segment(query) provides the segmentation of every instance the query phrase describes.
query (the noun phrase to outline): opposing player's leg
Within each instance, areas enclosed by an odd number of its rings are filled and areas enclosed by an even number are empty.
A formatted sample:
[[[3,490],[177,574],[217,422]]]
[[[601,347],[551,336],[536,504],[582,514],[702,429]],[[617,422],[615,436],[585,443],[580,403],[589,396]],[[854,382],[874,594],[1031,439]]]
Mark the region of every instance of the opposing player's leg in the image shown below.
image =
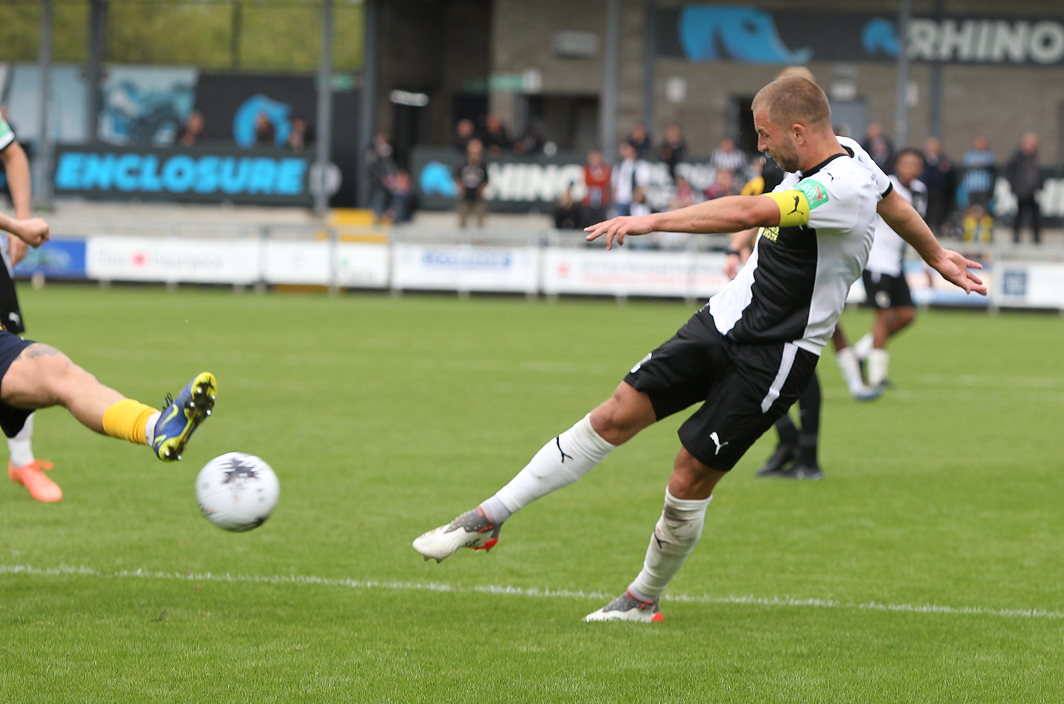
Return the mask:
[[[10,454],[8,470],[9,478],[15,483],[25,487],[34,499],[44,502],[56,502],[62,499],[62,489],[44,472],[53,468],[53,464],[47,460],[35,458],[32,451],[32,438],[35,414],[31,413],[26,419],[21,430],[8,440]]]
[[[34,417],[30,415],[23,427],[14,437],[8,438],[9,456],[8,474],[10,479],[17,484],[25,486],[35,500],[46,502],[59,501],[62,497],[62,490],[54,481],[45,475],[45,470],[51,469],[53,465],[47,460],[38,461],[33,452],[32,441],[34,426]],[[19,303],[15,283],[8,267],[9,263],[5,258],[4,266],[0,266],[0,327],[18,336],[25,332],[25,323]],[[7,234],[0,234],[0,254],[7,256],[2,250],[3,245],[10,240]],[[11,243],[22,242],[16,238],[10,238]]]
[[[0,395],[4,413],[0,420],[7,437],[16,436],[33,410],[59,405],[67,409],[79,422],[93,431],[151,447],[157,456],[164,461],[178,460],[195,429],[211,414],[217,391],[214,376],[207,372],[199,374],[174,399],[168,397],[162,411],[125,397],[117,391],[101,384],[89,373],[72,362],[65,354],[48,345],[23,340],[0,330],[0,350],[8,350],[6,358],[0,360],[2,376]],[[17,348],[17,355],[12,359],[12,348]]]
[[[532,459],[509,483],[477,507],[459,516],[449,523],[419,536],[413,543],[413,548],[426,559],[442,561],[462,547],[489,550],[496,544],[502,523],[514,513],[552,492],[577,481],[604,459],[610,452],[656,420],[653,407],[646,394],[638,391],[626,382],[621,382],[613,396],[567,430],[546,443]]]

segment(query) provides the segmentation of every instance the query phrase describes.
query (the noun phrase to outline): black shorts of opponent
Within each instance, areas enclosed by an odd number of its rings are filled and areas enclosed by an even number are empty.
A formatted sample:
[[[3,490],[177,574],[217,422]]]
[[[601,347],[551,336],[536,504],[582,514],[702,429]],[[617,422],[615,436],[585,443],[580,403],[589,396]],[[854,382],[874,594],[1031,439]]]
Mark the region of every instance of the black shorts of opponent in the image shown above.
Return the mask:
[[[900,276],[895,276],[873,272],[865,270],[862,275],[867,297],[866,305],[878,309],[886,309],[898,307],[914,307],[910,290],[904,275]]]
[[[15,284],[5,266],[0,261],[0,327],[12,333],[19,334],[26,332],[17,296]]]
[[[648,355],[627,374],[624,380],[637,390],[648,394],[658,420],[698,403],[703,404],[679,429],[678,434],[684,449],[712,470],[729,471],[757,439],[799,399],[812,378],[819,356],[790,343],[738,344],[720,335],[707,306],[697,313],[671,338]]]
[[[12,363],[21,355],[22,351],[34,343],[30,340],[26,340],[5,330],[0,329],[0,389],[2,389],[3,379]],[[11,438],[18,434],[33,411],[11,407],[0,401],[0,427],[6,437]]]

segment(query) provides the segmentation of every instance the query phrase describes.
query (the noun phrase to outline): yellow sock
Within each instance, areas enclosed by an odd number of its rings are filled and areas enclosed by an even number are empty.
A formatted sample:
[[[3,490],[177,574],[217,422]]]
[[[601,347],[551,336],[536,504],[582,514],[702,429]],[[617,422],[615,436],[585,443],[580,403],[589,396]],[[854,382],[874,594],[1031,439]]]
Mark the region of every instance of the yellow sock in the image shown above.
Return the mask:
[[[124,439],[136,444],[146,445],[146,426],[148,418],[158,410],[132,399],[123,399],[110,406],[105,412],[103,418],[103,427],[106,434],[112,437]]]

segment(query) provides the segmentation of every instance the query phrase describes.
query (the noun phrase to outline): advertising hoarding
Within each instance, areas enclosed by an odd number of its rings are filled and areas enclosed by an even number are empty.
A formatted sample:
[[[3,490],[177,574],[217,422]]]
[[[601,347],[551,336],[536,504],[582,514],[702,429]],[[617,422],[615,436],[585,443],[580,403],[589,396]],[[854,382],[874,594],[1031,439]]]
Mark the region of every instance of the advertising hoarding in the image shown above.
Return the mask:
[[[452,290],[461,291],[537,292],[539,285],[538,266],[539,250],[533,247],[513,248],[481,247],[450,245],[429,245],[395,244],[393,251],[392,274],[392,287],[399,289]]]

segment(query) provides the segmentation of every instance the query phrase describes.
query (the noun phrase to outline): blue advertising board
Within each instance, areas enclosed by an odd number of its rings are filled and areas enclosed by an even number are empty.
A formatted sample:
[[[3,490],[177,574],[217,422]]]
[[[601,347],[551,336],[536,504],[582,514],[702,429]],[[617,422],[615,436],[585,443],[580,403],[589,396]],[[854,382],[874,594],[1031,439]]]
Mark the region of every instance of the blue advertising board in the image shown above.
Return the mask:
[[[50,278],[86,278],[86,239],[82,238],[66,239],[60,238],[50,240],[38,248],[29,250],[26,256],[14,269],[16,277],[29,277],[39,273]]]
[[[109,145],[92,144],[83,146],[66,145],[57,147],[54,187],[56,195],[72,195],[100,199],[136,198],[146,200],[219,203],[224,202],[273,205],[308,206],[313,202],[308,183],[309,157],[285,149],[185,148],[122,148]]]

